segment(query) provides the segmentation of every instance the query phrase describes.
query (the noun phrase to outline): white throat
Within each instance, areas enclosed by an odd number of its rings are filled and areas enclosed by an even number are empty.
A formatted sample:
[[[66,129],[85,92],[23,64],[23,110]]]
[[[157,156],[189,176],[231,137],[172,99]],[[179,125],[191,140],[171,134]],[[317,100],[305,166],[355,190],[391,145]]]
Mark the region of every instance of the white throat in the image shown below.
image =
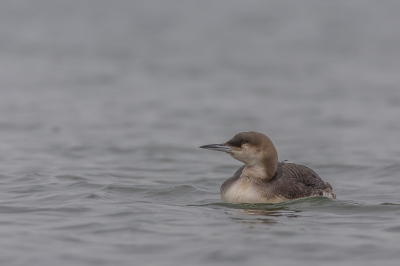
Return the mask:
[[[268,178],[267,174],[267,170],[265,167],[257,165],[249,166],[246,165],[242,172],[241,177],[247,177],[261,179],[266,179]]]

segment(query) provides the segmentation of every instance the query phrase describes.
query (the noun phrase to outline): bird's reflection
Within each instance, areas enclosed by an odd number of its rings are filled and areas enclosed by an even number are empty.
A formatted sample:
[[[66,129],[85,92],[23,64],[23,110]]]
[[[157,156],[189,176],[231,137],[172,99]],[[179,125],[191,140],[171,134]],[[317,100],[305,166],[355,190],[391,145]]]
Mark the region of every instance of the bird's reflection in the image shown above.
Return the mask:
[[[242,209],[240,210],[235,210],[227,213],[229,216],[229,218],[236,222],[252,224],[274,224],[278,223],[278,219],[273,217],[279,217],[296,218],[301,216],[297,214],[301,211],[289,210],[282,209],[280,210],[276,210],[254,209]]]

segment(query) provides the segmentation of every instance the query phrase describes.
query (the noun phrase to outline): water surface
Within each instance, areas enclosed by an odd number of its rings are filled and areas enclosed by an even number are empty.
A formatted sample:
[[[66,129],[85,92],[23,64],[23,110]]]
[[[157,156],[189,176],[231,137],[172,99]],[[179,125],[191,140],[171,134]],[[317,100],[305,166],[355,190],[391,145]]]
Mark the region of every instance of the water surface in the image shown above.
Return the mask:
[[[81,1],[30,1],[0,2],[0,69],[0,265],[368,265],[397,265],[400,258],[400,199],[399,194],[400,144],[400,37],[398,33],[400,4],[396,2],[336,1]],[[224,142],[240,131],[261,131],[272,138],[281,159],[309,166],[334,187],[337,200],[317,197],[273,205],[225,204],[220,201],[219,186],[242,165],[225,154],[198,149],[199,145]]]

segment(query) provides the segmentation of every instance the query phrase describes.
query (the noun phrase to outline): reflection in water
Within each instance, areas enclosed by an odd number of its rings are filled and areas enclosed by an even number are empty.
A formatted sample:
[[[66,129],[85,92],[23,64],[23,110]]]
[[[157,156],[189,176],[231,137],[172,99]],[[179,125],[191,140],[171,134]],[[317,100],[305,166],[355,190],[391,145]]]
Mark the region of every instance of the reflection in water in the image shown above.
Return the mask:
[[[226,212],[230,217],[229,218],[237,222],[253,224],[275,224],[278,222],[277,219],[273,219],[272,217],[280,217],[295,218],[301,216],[296,214],[301,211],[289,210],[274,210],[252,209],[244,209],[242,210],[236,210],[230,213]]]

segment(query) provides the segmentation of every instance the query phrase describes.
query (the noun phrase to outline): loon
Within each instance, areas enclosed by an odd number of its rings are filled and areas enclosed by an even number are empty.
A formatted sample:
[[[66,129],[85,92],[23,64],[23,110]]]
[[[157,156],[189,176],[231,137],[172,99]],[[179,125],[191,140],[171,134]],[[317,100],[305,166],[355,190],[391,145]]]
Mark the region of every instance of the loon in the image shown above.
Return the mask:
[[[270,139],[265,135],[261,133],[251,131],[238,133],[230,140],[222,144],[212,144],[201,146],[200,148],[228,153],[229,155],[245,164],[237,170],[235,174],[224,182],[220,188],[221,198],[223,202],[232,203],[278,203],[299,198],[318,196],[322,196],[330,198],[336,198],[331,185],[320,178],[316,172],[305,166],[292,163],[278,162],[278,155],[275,147]]]

